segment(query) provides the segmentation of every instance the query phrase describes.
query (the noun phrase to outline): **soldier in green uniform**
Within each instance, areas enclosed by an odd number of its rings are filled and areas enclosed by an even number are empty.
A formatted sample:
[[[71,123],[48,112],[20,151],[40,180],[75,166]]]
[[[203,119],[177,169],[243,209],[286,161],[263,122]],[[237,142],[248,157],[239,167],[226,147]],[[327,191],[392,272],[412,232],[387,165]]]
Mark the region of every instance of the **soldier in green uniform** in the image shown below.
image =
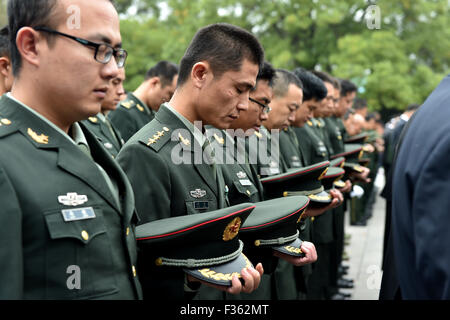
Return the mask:
[[[313,242],[316,246],[319,258],[313,269],[312,273],[308,279],[307,299],[324,299],[329,298],[328,288],[330,284],[330,261],[332,248],[335,238],[333,223],[334,219],[334,212],[331,210],[315,218],[312,223],[312,229],[311,236]],[[304,126],[299,128],[295,128],[301,151],[305,156],[307,163],[304,165],[311,165],[318,162],[329,160],[329,151],[324,143],[325,137],[324,123],[322,120],[318,121],[313,118],[309,118]],[[329,94],[323,81],[312,73],[302,68],[298,68],[293,71],[300,79],[303,83],[305,88],[305,97],[303,103],[313,102],[313,115],[322,116],[325,105],[328,101],[323,102]]]
[[[63,0],[59,1],[11,0],[8,4],[9,28],[11,32],[11,55],[15,80],[11,91],[0,99],[0,192],[2,199],[0,222],[5,229],[1,236],[0,299],[136,299],[143,296],[136,270],[137,251],[134,228],[138,218],[135,211],[132,190],[125,174],[93,135],[79,121],[98,113],[111,79],[116,77],[127,56],[126,51],[122,49],[118,14],[110,1]],[[67,23],[69,8],[75,4],[83,13],[80,17],[81,29],[71,28]]]
[[[111,121],[119,131],[123,139],[127,141],[138,131],[153,119],[161,104],[170,100],[175,90],[178,77],[178,67],[174,64],[167,61],[161,61],[147,71],[145,81],[133,92],[129,92],[126,98],[120,104],[117,109],[109,114]]]
[[[228,197],[232,205],[245,201],[258,202],[264,200],[264,191],[255,166],[249,164],[249,159],[248,154],[245,149],[245,143],[243,140],[246,135],[253,135],[254,132],[259,132],[262,122],[268,120],[268,115],[271,109],[269,106],[273,98],[273,84],[275,75],[275,71],[266,61],[258,74],[256,87],[251,90],[249,98],[251,102],[247,110],[241,112],[240,117],[232,123],[231,127],[233,130],[234,138],[227,132],[223,147],[228,151],[235,150],[234,158],[237,164],[235,165],[225,164],[222,171],[225,176],[225,180],[230,187]],[[276,293],[283,290],[277,282],[277,278],[264,274],[261,281],[260,288],[250,295],[242,295],[241,298],[246,299],[276,299],[280,297],[280,293]],[[314,244],[304,241],[302,246],[306,247],[315,252]],[[296,265],[301,265],[299,262],[288,259],[284,256],[288,263]],[[226,148],[226,144],[233,144],[233,148]],[[280,264],[287,264],[284,261]]]
[[[314,71],[313,73],[322,80],[328,92],[327,97],[322,101],[323,106],[322,110],[318,115],[321,117],[323,125],[319,127],[323,130],[324,141],[330,157],[344,152],[344,141],[342,133],[334,115],[340,99],[340,86],[339,81],[328,74],[324,72]],[[339,300],[350,296],[348,294],[339,292],[338,285],[346,287],[350,287],[350,281],[339,279],[338,272],[343,250],[344,242],[344,224],[346,206],[344,205],[335,209],[333,213],[333,224],[334,240],[331,245],[330,266],[330,284],[327,296],[334,300]],[[339,190],[345,194],[351,192],[352,184],[350,180],[345,180],[345,188]],[[343,283],[348,282],[348,284]]]
[[[261,139],[266,142],[270,160],[269,165],[265,165],[259,161],[258,165],[261,176],[268,176],[280,173],[284,173],[288,171],[287,159],[279,152],[280,148],[276,140],[280,130],[287,128],[294,119],[296,111],[299,107],[303,97],[302,84],[295,75],[285,70],[277,70],[276,76],[274,82],[274,99],[270,102],[271,111],[268,118],[263,124],[264,126]],[[294,275],[294,268],[292,264],[280,260],[274,275],[275,292],[274,299],[287,300],[298,299],[298,290]],[[324,211],[312,213],[308,208],[307,214],[320,214]],[[333,198],[339,198],[339,195],[333,193]],[[342,200],[334,200],[333,207],[337,202]],[[250,143],[249,148],[255,147]]]
[[[240,111],[248,108],[250,90],[255,86],[257,74],[264,60],[264,52],[258,40],[250,33],[240,28],[227,24],[214,24],[198,30],[180,63],[180,70],[177,88],[170,102],[163,104],[153,120],[128,141],[118,155],[117,159],[129,177],[135,193],[136,207],[142,223],[170,217],[205,212],[226,207],[226,190],[220,166],[215,164],[210,142],[204,134],[205,124],[220,129],[227,129],[233,121],[239,117]],[[155,267],[154,261],[148,261],[140,255],[138,270],[146,299],[183,299],[186,292],[198,289],[197,285],[193,286],[193,279],[178,270],[161,270]],[[255,268],[243,269],[242,275],[245,282],[243,286],[235,276],[231,288],[222,287],[217,288],[233,294],[242,292],[249,293],[257,288],[263,270],[260,263]]]
[[[108,118],[107,115],[111,110],[115,110],[120,100],[121,96],[125,93],[123,87],[123,83],[125,79],[125,72],[123,68],[118,71],[119,72],[118,76],[111,80],[110,86],[102,103],[101,109],[102,111],[95,116],[83,121],[85,125],[99,140],[112,156],[114,158],[116,157],[124,143],[118,130],[114,126]]]
[[[0,31],[0,96],[7,92],[9,92],[11,89],[13,81],[12,67],[11,63],[10,52],[9,35],[8,26],[4,26]]]

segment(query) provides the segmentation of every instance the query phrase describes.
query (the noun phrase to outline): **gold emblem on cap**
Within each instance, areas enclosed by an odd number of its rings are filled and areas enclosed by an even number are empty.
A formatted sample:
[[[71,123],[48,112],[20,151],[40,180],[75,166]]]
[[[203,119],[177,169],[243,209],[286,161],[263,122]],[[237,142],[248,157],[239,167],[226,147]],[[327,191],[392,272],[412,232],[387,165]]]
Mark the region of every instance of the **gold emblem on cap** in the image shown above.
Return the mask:
[[[238,235],[239,230],[241,226],[242,221],[241,220],[239,217],[236,217],[228,224],[224,231],[223,236],[223,240],[225,241],[229,241],[236,237],[236,235]]]
[[[303,251],[299,248],[291,246],[286,246],[283,248],[289,252],[297,254],[301,254],[302,252]]]
[[[27,132],[30,137],[35,141],[38,143],[43,144],[48,144],[49,142],[49,137],[43,134],[39,135],[30,128],[29,127]]]
[[[98,123],[98,121],[97,117],[90,117],[87,119],[93,123]]]
[[[309,195],[308,197],[313,200],[324,201],[329,200],[331,199],[331,195],[328,194],[327,196],[321,196],[313,195]]]
[[[319,181],[322,180],[328,171],[328,168],[326,168],[319,177],[318,179]]]
[[[8,119],[4,118],[0,120],[2,124],[6,125],[7,126],[11,124],[12,122]]]
[[[358,156],[358,159],[361,159],[363,157],[364,151],[365,150],[361,150],[361,151]]]

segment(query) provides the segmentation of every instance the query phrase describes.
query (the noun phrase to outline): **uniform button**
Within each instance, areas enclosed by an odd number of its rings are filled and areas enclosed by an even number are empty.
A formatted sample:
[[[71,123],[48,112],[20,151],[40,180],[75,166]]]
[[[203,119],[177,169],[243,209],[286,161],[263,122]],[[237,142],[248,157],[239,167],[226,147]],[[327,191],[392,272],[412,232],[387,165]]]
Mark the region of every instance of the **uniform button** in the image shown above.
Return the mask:
[[[82,238],[86,241],[89,239],[89,235],[87,231],[83,230],[81,233]]]
[[[130,228],[128,227],[127,226],[126,232],[126,236],[128,236],[130,232]]]
[[[136,275],[137,275],[135,266],[133,264],[132,268],[132,272],[134,277],[136,277]]]
[[[251,193],[249,190],[246,190],[246,192],[250,197]]]

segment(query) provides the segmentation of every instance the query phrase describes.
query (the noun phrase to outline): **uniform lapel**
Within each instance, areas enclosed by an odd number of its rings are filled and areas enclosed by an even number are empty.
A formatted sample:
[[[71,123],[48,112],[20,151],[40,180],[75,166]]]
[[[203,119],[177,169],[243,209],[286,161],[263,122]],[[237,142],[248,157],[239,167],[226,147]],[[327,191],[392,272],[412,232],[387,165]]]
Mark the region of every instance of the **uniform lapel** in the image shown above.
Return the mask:
[[[6,102],[10,107],[5,109],[5,115],[14,121],[21,132],[36,148],[54,151],[58,153],[57,166],[83,181],[93,189],[113,207],[120,211],[106,182],[103,176],[94,162],[78,148],[75,144],[71,142],[59,132],[36,115],[22,106],[17,104],[14,100],[7,98]],[[82,128],[94,157],[99,164],[104,165],[106,160],[113,161],[109,154],[102,147],[95,136],[82,124],[79,124]]]
[[[210,188],[215,194],[218,198],[220,196],[216,180],[214,178],[212,169],[210,165],[205,163],[203,157],[202,148],[194,137],[192,133],[176,115],[172,112],[164,105],[162,105],[155,117],[162,123],[169,125],[172,133],[178,129],[183,129],[190,137],[182,137],[189,140],[190,145],[186,146],[180,138],[179,144],[184,151],[191,153],[191,162],[193,166],[198,174],[202,179]],[[201,160],[198,165],[195,160],[195,156],[197,156],[197,160]]]

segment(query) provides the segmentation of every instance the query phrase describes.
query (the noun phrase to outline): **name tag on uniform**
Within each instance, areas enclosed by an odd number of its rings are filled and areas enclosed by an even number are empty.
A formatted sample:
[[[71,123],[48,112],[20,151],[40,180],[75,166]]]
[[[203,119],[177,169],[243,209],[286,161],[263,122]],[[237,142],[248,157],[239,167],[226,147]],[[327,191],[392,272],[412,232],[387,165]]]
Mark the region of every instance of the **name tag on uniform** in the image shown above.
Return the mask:
[[[207,201],[195,201],[194,204],[194,209],[198,210],[201,209],[208,209],[209,207],[209,202]]]
[[[246,179],[242,180],[239,180],[240,184],[243,186],[251,186],[252,184],[252,182],[250,180]]]
[[[62,210],[62,214],[64,219],[64,221],[69,222],[83,220],[92,219],[96,218],[95,212],[94,211],[92,207],[87,207],[89,208],[84,208],[72,209]]]
[[[270,168],[270,172],[272,175],[275,174],[279,174],[280,173],[280,169],[278,168]]]

